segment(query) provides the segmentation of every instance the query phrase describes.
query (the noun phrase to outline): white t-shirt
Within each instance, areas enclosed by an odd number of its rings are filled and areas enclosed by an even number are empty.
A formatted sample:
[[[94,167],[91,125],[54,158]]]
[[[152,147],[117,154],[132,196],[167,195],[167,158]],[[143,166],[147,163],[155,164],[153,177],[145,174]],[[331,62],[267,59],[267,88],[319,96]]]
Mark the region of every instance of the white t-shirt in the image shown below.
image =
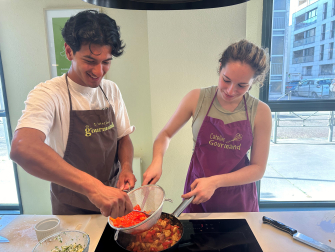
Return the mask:
[[[70,107],[68,91],[64,73],[64,75],[60,76],[39,84],[28,94],[28,98],[25,102],[25,108],[21,117],[15,130],[25,127],[32,128],[42,131],[46,136],[45,142],[63,158],[68,139],[70,118]],[[68,78],[70,92],[73,110],[97,110],[104,109],[110,106],[100,88],[92,88],[79,85]],[[136,128],[130,125],[128,114],[120,91],[117,85],[111,81],[103,79],[100,85],[105,93],[115,113],[118,138],[119,139],[133,132]]]

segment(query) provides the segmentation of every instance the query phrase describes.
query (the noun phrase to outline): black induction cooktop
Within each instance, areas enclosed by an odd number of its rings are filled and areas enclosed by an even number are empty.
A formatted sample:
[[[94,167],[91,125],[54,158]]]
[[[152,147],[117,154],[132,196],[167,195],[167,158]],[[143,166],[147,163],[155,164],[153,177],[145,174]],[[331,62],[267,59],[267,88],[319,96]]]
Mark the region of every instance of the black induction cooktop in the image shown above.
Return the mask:
[[[198,219],[196,220],[180,220],[184,228],[184,233],[177,247],[172,248],[172,251],[179,252],[199,251],[214,252],[263,252],[245,219]],[[119,246],[114,240],[114,235],[115,231],[107,224],[97,246],[95,252],[116,251],[124,252],[127,251]]]

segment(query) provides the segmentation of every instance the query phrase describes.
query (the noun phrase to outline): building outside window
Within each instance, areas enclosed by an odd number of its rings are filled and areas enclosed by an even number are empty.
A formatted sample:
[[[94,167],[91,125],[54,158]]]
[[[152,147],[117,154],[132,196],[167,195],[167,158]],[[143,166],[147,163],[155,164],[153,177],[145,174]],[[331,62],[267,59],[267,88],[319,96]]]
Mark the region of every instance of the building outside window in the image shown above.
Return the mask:
[[[333,68],[334,64],[326,64],[324,65],[320,65],[320,71],[319,75],[331,75],[335,73],[333,70]]]
[[[323,4],[323,11],[322,18],[323,20],[327,18],[327,5],[328,3],[327,2]]]
[[[307,0],[299,0],[298,5],[299,6],[303,4],[307,3]]]
[[[322,25],[321,34],[321,40],[325,40],[326,26],[326,24],[324,24]]]
[[[330,38],[334,38],[335,32],[335,21],[332,21],[331,23]]]
[[[312,66],[305,66],[307,67],[303,67],[303,76],[311,76],[312,74]]]
[[[332,8],[331,15],[334,16],[335,16],[335,0],[332,0]]]
[[[317,8],[314,9],[309,11],[308,11],[296,17],[296,19],[295,30],[303,28],[311,25],[315,23],[316,23],[317,19]]]
[[[0,214],[5,213],[18,214],[23,212],[22,208],[20,192],[18,182],[18,178],[17,174],[16,165],[9,157],[10,144],[11,140],[11,133],[10,120],[9,116],[4,77],[1,59],[1,53],[0,55]]]
[[[293,63],[293,64],[297,64],[305,62],[310,62],[314,61],[314,47],[310,47],[312,48],[309,48],[297,51],[294,52]]]
[[[334,53],[330,55],[335,42],[331,33],[334,26],[335,17],[329,7],[334,6],[335,0],[263,0],[263,25],[262,46],[269,47],[270,59],[270,72],[264,86],[260,91],[260,99],[267,103],[271,109],[273,117],[273,126],[270,153],[265,174],[259,183],[260,209],[285,207],[286,208],[325,207],[335,209],[335,196],[333,192],[335,172],[335,160],[333,156],[335,136],[334,126],[335,114],[335,97],[330,96],[329,85],[335,77]],[[292,170],[292,162],[276,158],[279,151],[283,157],[292,155],[297,159],[297,163]],[[284,23],[281,19],[281,24],[285,24],[284,31],[273,24],[279,16],[287,18]],[[319,155],[313,149],[316,145],[318,150],[322,150]],[[282,10],[285,2],[286,10]],[[284,11],[287,15],[279,14]],[[283,48],[276,45],[283,44]],[[329,11],[328,15],[323,13]],[[280,34],[281,38],[277,38]]]
[[[334,42],[330,43],[329,43],[328,58],[329,59],[333,59],[333,52]]]
[[[295,41],[294,39],[293,47],[295,47],[312,43],[316,42],[315,41],[315,28],[313,28],[308,30],[294,35]]]
[[[320,45],[320,55],[319,60],[322,61],[323,60],[324,52],[324,45]]]

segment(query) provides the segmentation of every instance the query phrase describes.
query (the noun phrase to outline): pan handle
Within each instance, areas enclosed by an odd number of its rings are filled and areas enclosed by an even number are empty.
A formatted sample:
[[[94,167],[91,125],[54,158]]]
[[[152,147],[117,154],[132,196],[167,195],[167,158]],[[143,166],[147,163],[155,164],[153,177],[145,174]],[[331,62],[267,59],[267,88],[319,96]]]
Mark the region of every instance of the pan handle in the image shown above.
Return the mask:
[[[119,230],[118,228],[115,232],[114,236],[114,240],[117,241],[119,232]]]
[[[183,200],[182,202],[176,209],[172,214],[173,216],[177,217],[181,216],[180,215],[184,210],[193,200],[195,196],[195,195],[190,198]]]

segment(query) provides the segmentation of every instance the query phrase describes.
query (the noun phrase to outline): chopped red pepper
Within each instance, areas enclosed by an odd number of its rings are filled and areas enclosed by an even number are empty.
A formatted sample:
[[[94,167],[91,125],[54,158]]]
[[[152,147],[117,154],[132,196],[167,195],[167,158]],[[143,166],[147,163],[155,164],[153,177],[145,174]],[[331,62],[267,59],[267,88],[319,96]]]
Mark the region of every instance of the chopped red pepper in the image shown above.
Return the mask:
[[[129,227],[137,224],[141,222],[146,219],[147,219],[147,216],[145,214],[137,212],[132,211],[132,212],[122,217],[118,217],[115,219],[111,217],[109,217],[115,227]],[[139,205],[137,205],[132,209],[136,210],[140,210],[141,212],[141,209]]]

